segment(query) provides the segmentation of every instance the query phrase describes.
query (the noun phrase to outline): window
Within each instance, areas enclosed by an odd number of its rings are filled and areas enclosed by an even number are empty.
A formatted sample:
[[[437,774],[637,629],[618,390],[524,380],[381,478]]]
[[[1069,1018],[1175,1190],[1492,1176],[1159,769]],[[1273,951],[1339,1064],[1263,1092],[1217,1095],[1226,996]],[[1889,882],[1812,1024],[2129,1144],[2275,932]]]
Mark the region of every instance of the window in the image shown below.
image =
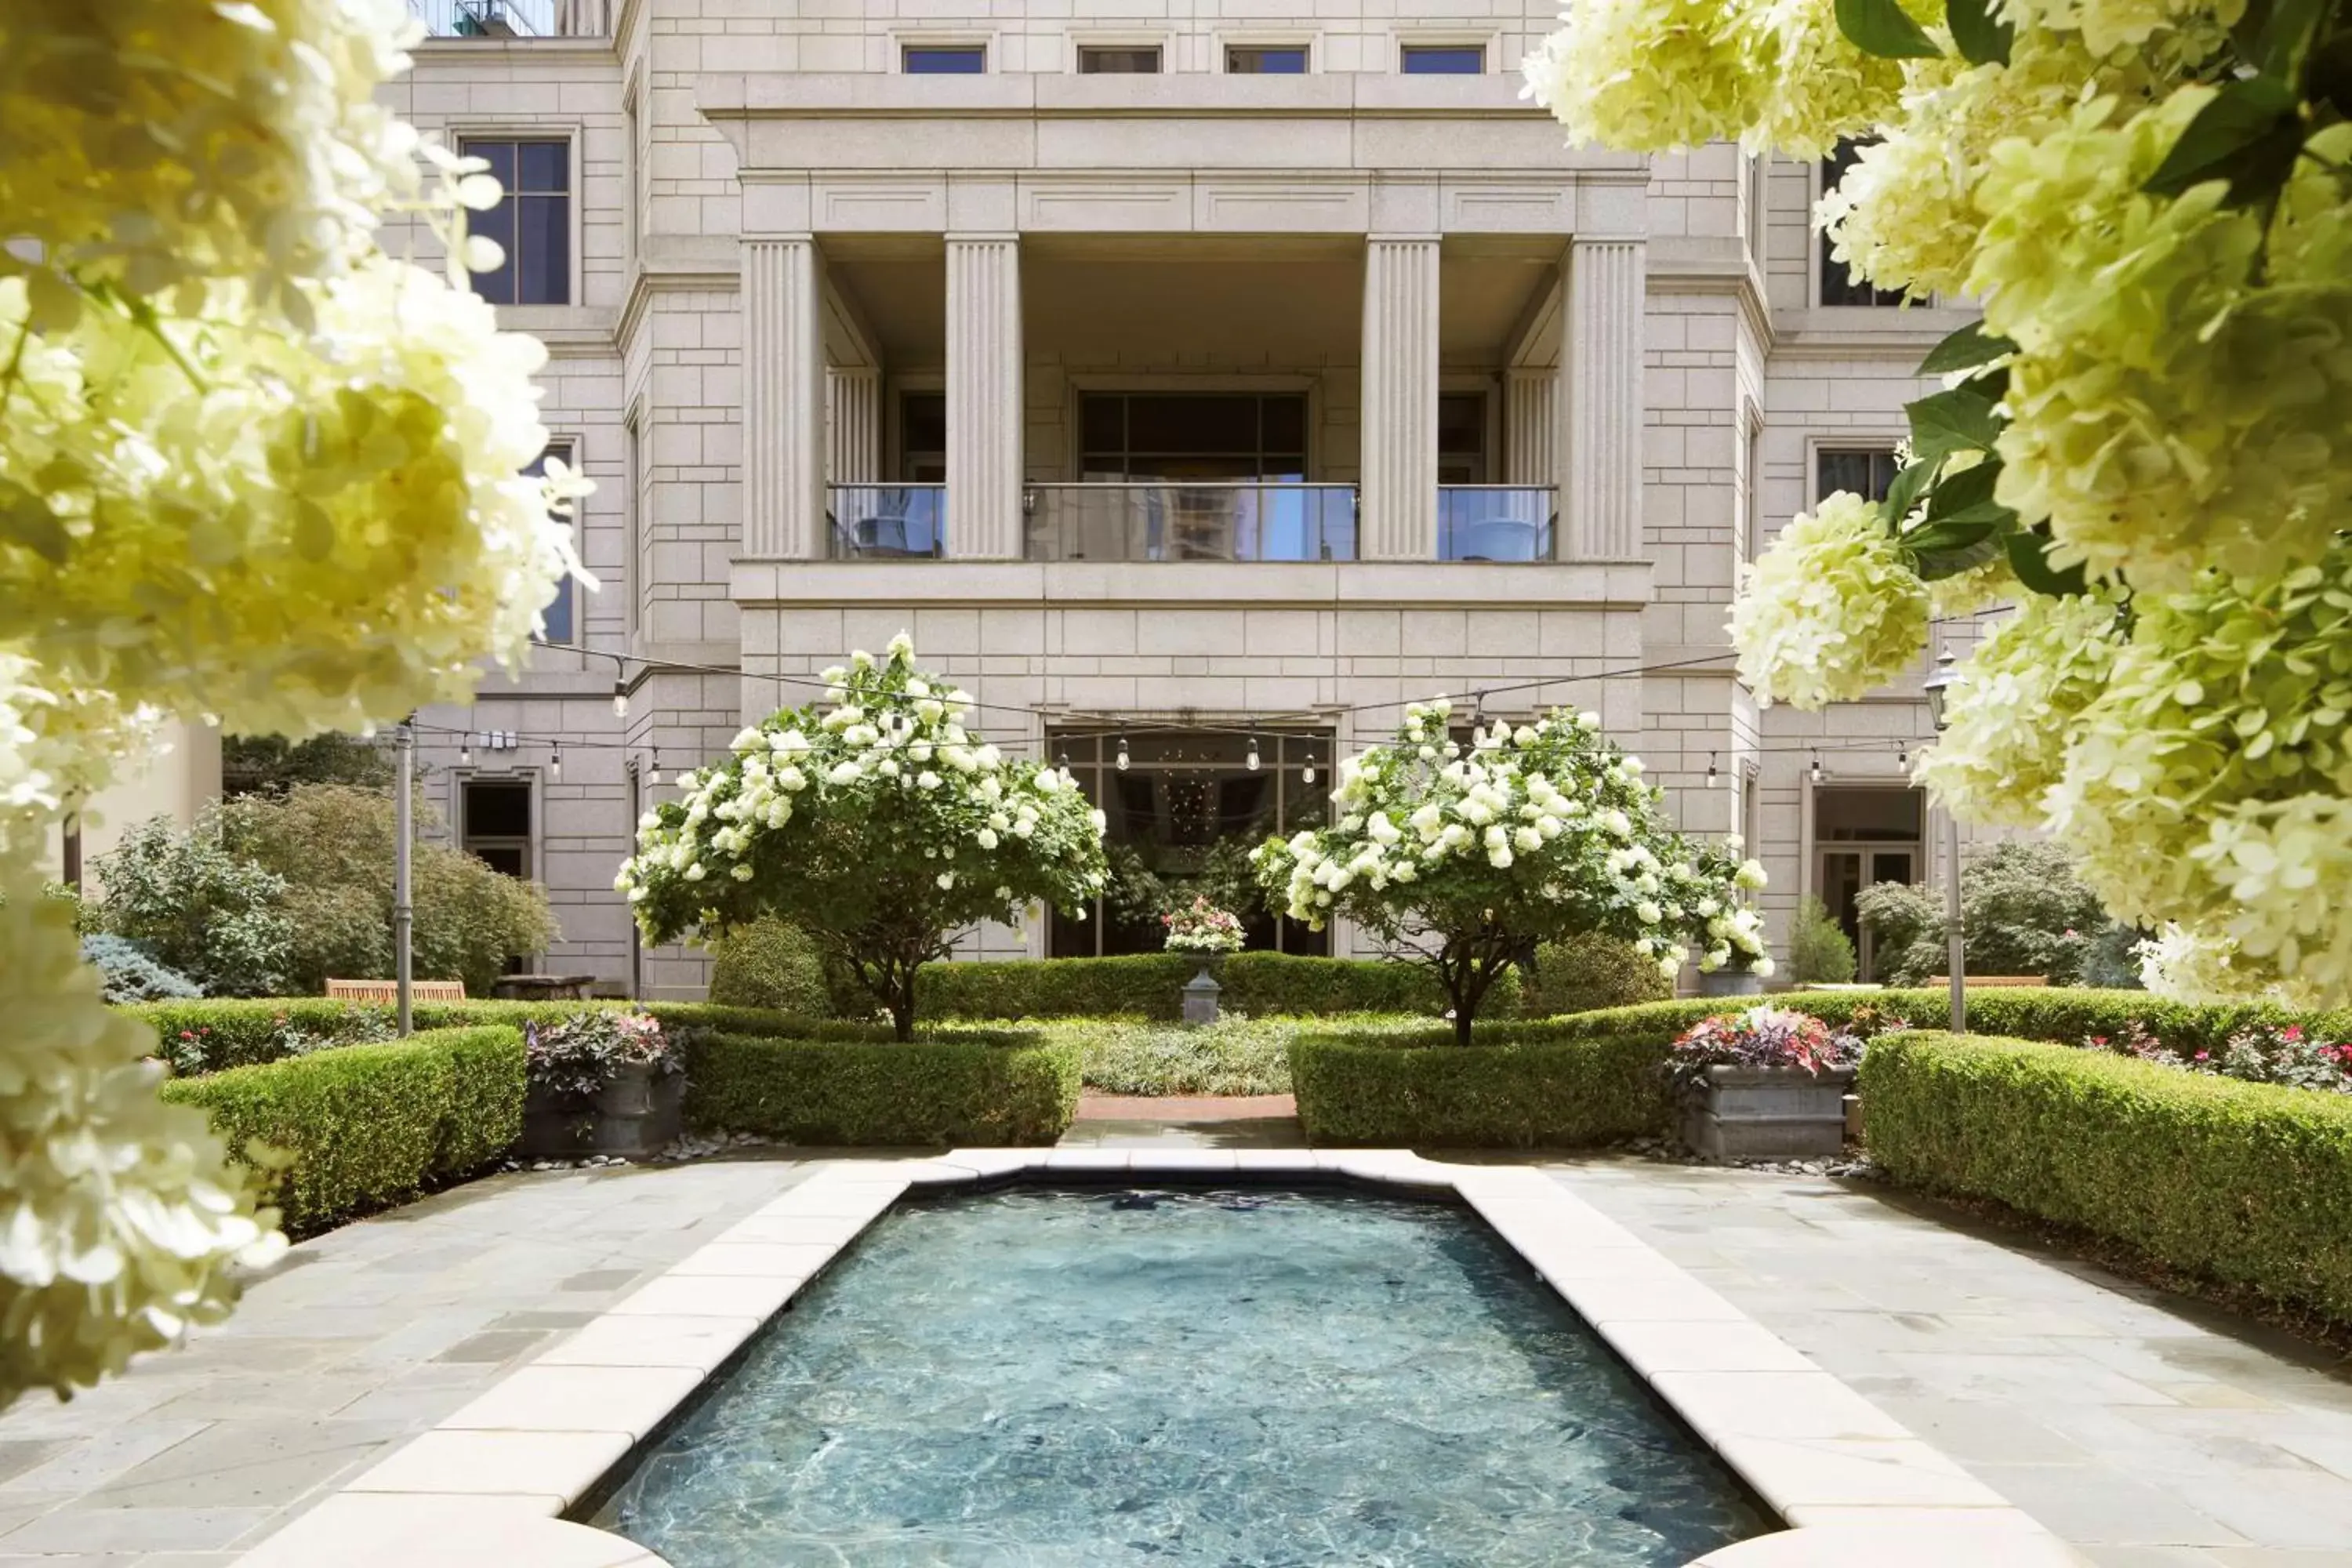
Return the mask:
[[[1157,46],[1145,47],[1084,47],[1078,49],[1078,67],[1081,74],[1158,74],[1161,69],[1161,51]]]
[[[902,49],[902,70],[908,74],[986,74],[986,54],[984,46],[921,46],[908,45]]]
[[[1171,893],[1188,897],[1186,880],[1231,867],[1270,833],[1290,834],[1324,824],[1332,786],[1329,731],[1260,731],[1254,739],[1260,766],[1247,765],[1254,737],[1242,733],[1138,730],[1124,736],[1089,731],[1049,736],[1050,754],[1065,755],[1082,793],[1107,814],[1106,840],[1113,867],[1113,884],[1083,922],[1055,913],[1049,930],[1049,955],[1056,958],[1162,952],[1165,933],[1150,910],[1120,896],[1149,877]],[[1264,906],[1238,910],[1252,950],[1328,956],[1330,938]],[[1117,765],[1123,748],[1129,765]]]
[[[1898,305],[1903,298],[1898,292],[1879,289],[1853,277],[1846,264],[1833,258],[1831,237],[1825,233],[1820,236],[1820,305],[1872,307]],[[1855,163],[1861,146],[1851,139],[1840,142],[1822,166],[1822,189],[1824,194],[1836,188],[1845,171]]]
[[[531,786],[527,781],[468,779],[462,787],[462,847],[504,875],[526,880],[531,877]]]
[[[1305,477],[1307,400],[1302,394],[1086,394],[1080,406],[1082,477],[1088,482],[1144,479],[1301,481]]]
[[[1486,482],[1486,398],[1482,393],[1442,394],[1437,401],[1438,482],[1446,485],[1475,485]]]
[[[909,393],[903,395],[900,404],[900,479],[911,483],[940,483],[946,479],[946,411],[943,393]]]
[[[1227,47],[1226,68],[1228,74],[1307,74],[1308,50],[1304,47]]]
[[[1402,48],[1401,68],[1403,74],[1484,74],[1486,68],[1486,52],[1483,45],[1416,46],[1408,44]]]
[[[1885,500],[1898,468],[1891,447],[1859,448],[1822,447],[1816,451],[1816,501],[1842,489],[1874,501]]]
[[[568,574],[558,584],[555,594],[542,612],[544,641],[569,644],[575,640],[575,584]],[[530,476],[544,475],[547,459],[553,457],[568,468],[573,465],[573,449],[568,442],[552,442],[542,455],[523,471]],[[577,544],[578,510],[585,502],[573,500],[574,517],[569,520],[574,528],[575,548]]]
[[[1745,560],[1756,560],[1761,547],[1762,523],[1761,492],[1762,489],[1761,446],[1762,423],[1750,406],[1744,451],[1744,491],[1741,497],[1742,555]]]
[[[470,231],[493,238],[506,254],[499,268],[474,274],[475,292],[493,303],[513,305],[559,305],[571,303],[570,142],[466,139],[460,149],[467,155],[484,158],[505,193],[494,207],[470,216]]]

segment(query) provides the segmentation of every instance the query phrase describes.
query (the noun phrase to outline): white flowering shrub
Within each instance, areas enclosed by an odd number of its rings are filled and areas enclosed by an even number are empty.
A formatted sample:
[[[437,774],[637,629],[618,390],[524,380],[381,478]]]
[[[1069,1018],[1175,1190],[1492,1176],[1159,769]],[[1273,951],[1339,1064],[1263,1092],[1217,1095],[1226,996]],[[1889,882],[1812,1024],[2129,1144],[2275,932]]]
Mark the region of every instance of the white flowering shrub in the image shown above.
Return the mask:
[[[1761,866],[1737,857],[1737,840],[1706,844],[1677,833],[1664,817],[1662,791],[1643,782],[1643,764],[1601,734],[1597,714],[1562,710],[1528,725],[1496,721],[1465,746],[1448,735],[1449,700],[1412,705],[1392,741],[1342,762],[1329,826],[1265,842],[1255,855],[1261,882],[1297,918],[1318,929],[1334,917],[1349,919],[1384,942],[1396,957],[1432,965],[1449,996],[1458,1037],[1466,1044],[1478,1009],[1497,976],[1538,944],[1588,932],[1623,938],[1671,976],[1696,950],[1700,969],[1771,970],[1759,914],[1742,897],[1765,884]]]
[[[493,311],[467,290],[462,264],[496,265],[496,246],[464,235],[462,210],[496,203],[499,190],[478,167],[426,146],[377,99],[420,29],[399,0],[20,0],[0,15],[0,1008],[12,1021],[0,1041],[0,1405],[31,1386],[69,1392],[227,1306],[226,1264],[267,1253],[275,1233],[194,1111],[164,1110],[152,1095],[152,1032],[105,1011],[98,977],[39,916],[38,856],[58,816],[148,753],[158,721],[172,717],[295,736],[379,721],[469,690],[486,658],[518,663],[562,573],[577,570],[563,510],[586,487],[563,471],[521,478],[547,445],[531,378],[545,356],[536,341],[497,331]],[[410,207],[443,237],[446,276],[387,258],[373,240],[383,213]]]
[[[966,727],[970,696],[917,670],[910,641],[901,633],[879,660],[863,652],[827,672],[826,702],[782,711],[737,735],[728,760],[680,775],[680,795],[641,818],[637,851],[615,878],[648,941],[666,943],[695,932],[711,937],[773,915],[790,922],[859,978],[892,1016],[899,1039],[912,1037],[917,971],[946,952],[954,932],[988,920],[1012,923],[1028,905],[1045,902],[1080,919],[1106,879],[1102,813],[1088,805],[1066,770],[1005,756]]]
[[[1810,156],[1850,138],[1862,151],[1818,213],[1841,259],[1874,286],[1979,300],[1984,321],[1949,337],[1921,366],[1946,385],[1910,405],[1908,456],[1883,502],[1834,495],[1791,526],[1744,581],[1730,620],[1742,675],[1760,697],[1810,706],[1860,696],[1916,655],[1934,613],[1970,614],[2005,598],[2022,606],[1963,667],[1950,696],[1951,722],[1918,775],[1961,815],[2057,833],[2116,917],[2176,927],[2216,962],[2180,963],[2205,984],[2346,1005],[2352,986],[2352,771],[2342,737],[2352,706],[2352,0],[2247,5],[2236,0],[1838,0],[1825,8],[1794,0],[1725,0],[1708,19],[1686,0],[1617,0],[1570,7],[1563,28],[1527,62],[1528,86],[1579,141],[1660,149],[1731,136]]]

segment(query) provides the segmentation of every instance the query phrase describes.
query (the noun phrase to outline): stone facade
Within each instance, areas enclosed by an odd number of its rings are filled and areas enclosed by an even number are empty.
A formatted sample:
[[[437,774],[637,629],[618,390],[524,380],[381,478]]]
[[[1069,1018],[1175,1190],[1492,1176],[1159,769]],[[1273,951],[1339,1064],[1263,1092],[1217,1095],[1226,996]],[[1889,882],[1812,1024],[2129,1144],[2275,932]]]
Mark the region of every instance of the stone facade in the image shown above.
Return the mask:
[[[570,148],[568,303],[501,307],[551,343],[547,422],[600,487],[579,519],[582,554],[602,586],[577,595],[572,642],[467,707],[425,713],[422,753],[461,834],[469,782],[530,785],[534,868],[554,892],[565,941],[546,963],[657,996],[699,990],[698,953],[638,951],[610,880],[653,778],[719,752],[743,720],[806,696],[809,674],[907,628],[925,658],[978,695],[991,738],[1040,749],[1133,729],[1307,734],[1343,752],[1385,733],[1406,700],[1484,691],[1490,717],[1575,701],[1642,753],[1688,828],[1747,831],[1770,870],[1775,929],[1831,872],[1814,839],[1822,791],[1899,784],[1901,757],[1929,732],[1915,684],[1819,715],[1760,710],[1731,676],[1723,618],[1739,563],[1816,495],[1824,453],[1890,447],[1923,351],[1965,317],[1954,310],[1823,307],[1807,217],[1819,171],[1719,146],[1654,158],[1563,148],[1557,126],[1519,100],[1516,62],[1553,23],[1552,0],[1465,0],[1421,20],[1297,0],[617,0],[562,14],[598,36],[432,39],[393,97],[404,113],[450,139],[559,140]],[[1061,519],[1105,515],[1086,413],[1108,396],[1262,394],[1303,408],[1303,472],[1330,521],[1319,545],[1113,549]],[[944,479],[940,558],[868,548],[845,520],[868,493],[828,488]],[[1465,475],[1552,519],[1536,560],[1470,559],[1446,520],[1498,504],[1456,487]],[[1400,68],[1425,45],[1482,48],[1484,73],[1429,76]],[[1306,75],[1235,74],[1233,48],[1305,48]],[[1160,50],[1160,74],[1088,74],[1092,47]],[[981,74],[917,74],[908,48],[981,48]],[[975,952],[1048,952],[1045,925],[972,942]],[[1921,822],[1908,874],[1927,874],[1936,826]],[[614,716],[615,655],[632,700]]]

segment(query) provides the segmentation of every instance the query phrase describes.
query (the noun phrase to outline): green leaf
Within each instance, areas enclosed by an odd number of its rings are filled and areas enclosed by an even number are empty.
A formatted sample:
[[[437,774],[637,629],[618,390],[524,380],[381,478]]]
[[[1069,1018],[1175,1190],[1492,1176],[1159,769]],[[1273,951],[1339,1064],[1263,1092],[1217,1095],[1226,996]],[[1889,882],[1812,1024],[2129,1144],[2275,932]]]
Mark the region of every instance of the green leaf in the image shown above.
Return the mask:
[[[1890,485],[1888,495],[1883,503],[1890,526],[1898,528],[1916,504],[1919,497],[1932,481],[1938,464],[1935,459],[1911,462],[1898,471]]]
[[[1939,581],[1983,565],[2004,552],[2004,535],[1994,533],[1966,548],[1928,552],[1916,556],[1914,568],[1922,580],[1929,582]]]
[[[2000,527],[1995,519],[1955,519],[1927,522],[1904,535],[1901,542],[1917,555],[1927,555],[1945,552],[1969,549],[1990,540]]]
[[[1992,16],[1990,0],[1947,0],[1946,21],[1959,53],[1973,65],[2009,64],[2014,32],[2013,26]]]
[[[1841,32],[1861,51],[1883,58],[1937,58],[1943,52],[1933,40],[1894,0],[1835,0],[1834,12]]]
[[[1965,513],[1992,502],[1995,487],[2003,465],[1998,460],[1988,460],[1945,477],[1930,499],[1927,517],[1931,521]]]
[[[2331,0],[2273,0],[2266,8],[2249,55],[2250,61],[2263,74],[2281,82],[2297,81],[2315,29],[2331,8]]]
[[[55,515],[42,496],[15,481],[0,479],[0,542],[23,546],[54,565],[64,565],[70,552],[70,539],[61,520]]]
[[[2087,581],[2080,564],[2061,571],[2052,566],[2047,558],[2052,541],[2043,527],[2030,531],[2017,531],[2007,535],[2006,542],[2011,565],[2021,584],[2032,592],[2055,596],[2075,595],[2086,592]]]
[[[2226,179],[2230,184],[2228,202],[2234,206],[2262,203],[2282,187],[2300,150],[2304,134],[2295,91],[2270,77],[2255,76],[2230,81],[2190,121],[2156,172],[2141,186],[2151,195],[2176,195],[2209,180]]]
[[[2000,428],[1992,400],[1963,386],[1910,403],[1906,408],[1912,434],[1912,449],[1916,458],[1936,460],[1958,450],[1991,450]]]
[[[1921,374],[1938,374],[1965,370],[1987,363],[2016,351],[2018,344],[2006,337],[1986,331],[1981,321],[1972,321],[1949,334],[1930,351],[1918,368]]]

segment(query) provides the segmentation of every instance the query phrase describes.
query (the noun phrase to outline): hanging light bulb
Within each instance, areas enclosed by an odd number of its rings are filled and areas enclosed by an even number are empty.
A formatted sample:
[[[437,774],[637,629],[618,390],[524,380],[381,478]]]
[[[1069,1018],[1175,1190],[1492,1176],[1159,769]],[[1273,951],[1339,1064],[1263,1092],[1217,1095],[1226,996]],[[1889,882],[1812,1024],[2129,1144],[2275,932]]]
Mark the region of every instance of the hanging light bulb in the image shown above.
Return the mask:
[[[1717,763],[1717,753],[1710,751],[1708,766],[1706,772],[1706,784],[1709,788],[1717,787],[1719,782],[1719,777]]]
[[[1130,766],[1130,758],[1127,738],[1123,734],[1118,739],[1114,766],[1120,772],[1128,771]]]
[[[1898,769],[1907,772],[1908,767],[1907,752],[1907,742],[1898,749]]]
[[[1249,738],[1248,748],[1245,759],[1245,767],[1254,773],[1261,768],[1261,760],[1257,738],[1254,735]]]
[[[1318,774],[1315,754],[1311,747],[1307,751],[1302,776],[1303,783],[1311,785],[1316,783]]]
[[[626,719],[629,708],[629,696],[625,679],[616,677],[613,687],[612,707],[614,719]]]
[[[458,761],[461,767],[470,767],[472,763],[471,732],[468,732],[461,738]]]
[[[1818,749],[1812,754],[1810,771],[1811,782],[1818,785],[1822,780],[1822,772]]]
[[[1070,758],[1066,749],[1059,752],[1057,755],[1057,765],[1062,769],[1066,770],[1070,764]]]
[[[650,786],[657,788],[662,784],[662,769],[658,745],[653,747],[648,779]]]
[[[550,781],[560,782],[562,778],[562,765],[560,743],[555,743],[551,749],[549,768]]]

